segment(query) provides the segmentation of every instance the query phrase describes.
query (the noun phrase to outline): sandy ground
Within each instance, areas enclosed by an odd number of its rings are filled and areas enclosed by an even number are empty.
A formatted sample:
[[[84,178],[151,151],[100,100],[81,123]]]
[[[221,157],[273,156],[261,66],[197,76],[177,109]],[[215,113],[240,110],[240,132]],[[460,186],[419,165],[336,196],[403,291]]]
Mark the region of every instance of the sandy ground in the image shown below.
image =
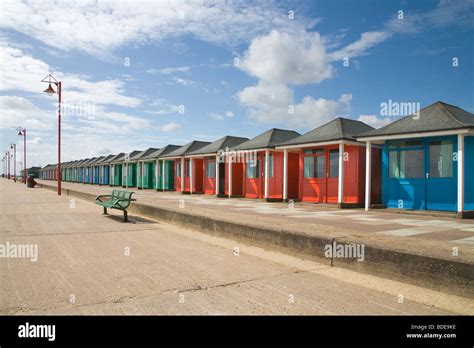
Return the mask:
[[[131,215],[131,223],[121,223],[121,212],[112,211],[110,216],[101,216],[102,208],[92,203],[65,196],[58,197],[54,192],[42,189],[32,189],[0,179],[0,245],[32,244],[38,246],[38,260],[34,262],[27,258],[0,258],[0,314],[340,314],[474,314],[474,302],[464,298],[385,279],[333,267],[226,239],[213,237],[200,232]]]

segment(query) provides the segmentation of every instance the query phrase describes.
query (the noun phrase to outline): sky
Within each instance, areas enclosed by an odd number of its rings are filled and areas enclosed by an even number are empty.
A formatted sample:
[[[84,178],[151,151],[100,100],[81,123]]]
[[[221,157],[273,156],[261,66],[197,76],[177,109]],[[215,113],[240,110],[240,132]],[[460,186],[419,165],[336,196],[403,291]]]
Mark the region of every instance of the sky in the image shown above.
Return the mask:
[[[378,128],[396,120],[401,114],[385,115],[381,106],[385,103],[412,103],[423,107],[440,100],[474,113],[474,1],[380,1],[376,0],[196,1],[23,1],[3,0],[0,6],[0,150],[7,151],[10,143],[17,143],[19,163],[24,142],[16,135],[19,126],[27,129],[28,166],[57,163],[57,95],[50,96],[42,92],[48,85],[40,81],[49,74],[62,82],[62,161],[162,147],[168,144],[182,145],[193,140],[213,141],[225,135],[253,137],[271,128],[289,129],[304,133],[338,117],[357,119]]]

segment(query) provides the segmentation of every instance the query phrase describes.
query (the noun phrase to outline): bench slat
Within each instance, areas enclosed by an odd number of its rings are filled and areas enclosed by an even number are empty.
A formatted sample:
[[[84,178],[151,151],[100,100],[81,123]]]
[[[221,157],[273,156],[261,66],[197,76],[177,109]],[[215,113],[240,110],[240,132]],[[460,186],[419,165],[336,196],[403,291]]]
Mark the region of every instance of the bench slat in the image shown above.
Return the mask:
[[[95,203],[101,206],[107,207],[109,208],[121,210],[125,210],[129,206],[131,202],[131,198],[134,192],[131,192],[119,190],[112,190],[112,192],[108,201],[99,201],[100,196],[96,199]]]

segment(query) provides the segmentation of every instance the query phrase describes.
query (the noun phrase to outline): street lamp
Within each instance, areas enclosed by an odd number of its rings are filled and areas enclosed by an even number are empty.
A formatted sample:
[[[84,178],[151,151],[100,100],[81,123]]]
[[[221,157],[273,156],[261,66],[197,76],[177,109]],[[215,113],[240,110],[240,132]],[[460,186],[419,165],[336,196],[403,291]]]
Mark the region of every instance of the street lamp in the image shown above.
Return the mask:
[[[16,144],[12,143],[10,143],[10,149],[13,149],[14,151],[14,166],[13,177],[15,183],[16,181]]]
[[[6,158],[4,155],[2,158],[2,178],[6,176]]]
[[[7,178],[10,179],[10,153],[8,150],[6,153],[5,151],[5,156],[6,156],[8,161],[7,164]]]
[[[23,173],[24,183],[26,184],[27,173],[26,150],[26,128],[19,127],[17,128],[18,132],[18,136],[23,136],[24,138],[24,156]]]
[[[56,93],[58,94],[58,101],[59,99],[58,106],[58,166],[57,173],[58,191],[58,195],[61,195],[61,81],[57,81],[50,73],[40,82],[48,83],[48,87],[43,91],[51,96]],[[52,86],[54,84],[57,88],[57,93]]]

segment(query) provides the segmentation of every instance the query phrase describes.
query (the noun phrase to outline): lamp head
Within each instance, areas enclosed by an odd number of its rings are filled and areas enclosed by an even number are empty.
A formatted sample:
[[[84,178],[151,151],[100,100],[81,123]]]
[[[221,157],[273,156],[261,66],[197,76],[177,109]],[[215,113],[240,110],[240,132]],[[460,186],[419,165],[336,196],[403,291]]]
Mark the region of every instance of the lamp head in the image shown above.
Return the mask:
[[[51,96],[52,95],[56,93],[54,89],[52,88],[51,83],[49,83],[47,88],[43,91],[46,93]]]

